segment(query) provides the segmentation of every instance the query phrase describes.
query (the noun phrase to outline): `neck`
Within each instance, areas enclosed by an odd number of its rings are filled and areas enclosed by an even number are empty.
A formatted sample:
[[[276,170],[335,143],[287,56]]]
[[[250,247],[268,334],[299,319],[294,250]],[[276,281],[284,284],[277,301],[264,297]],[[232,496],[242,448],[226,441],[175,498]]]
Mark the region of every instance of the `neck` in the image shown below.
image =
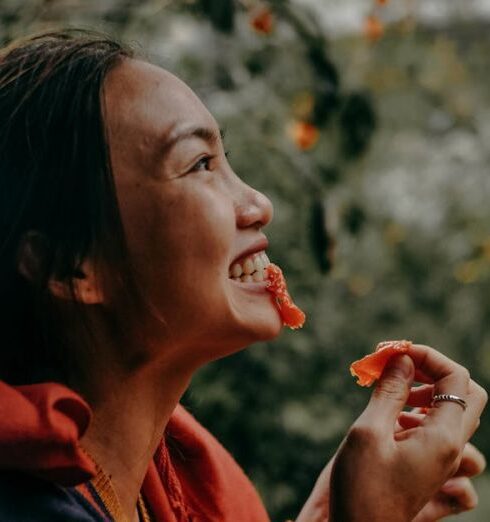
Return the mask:
[[[130,375],[109,376],[105,373],[99,381],[103,383],[95,395],[91,389],[92,397],[93,419],[81,442],[83,447],[90,453],[106,475],[110,478],[112,487],[119,501],[120,507],[127,520],[134,520],[137,501],[149,464],[160,442],[167,424],[172,413],[190,381],[192,372],[160,367],[158,370],[145,368]]]

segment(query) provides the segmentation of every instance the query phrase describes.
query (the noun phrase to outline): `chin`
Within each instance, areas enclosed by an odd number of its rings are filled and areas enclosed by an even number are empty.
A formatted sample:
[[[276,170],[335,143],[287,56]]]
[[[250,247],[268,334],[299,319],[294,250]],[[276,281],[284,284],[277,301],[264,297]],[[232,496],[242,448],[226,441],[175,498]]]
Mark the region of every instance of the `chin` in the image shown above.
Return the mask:
[[[272,306],[268,306],[262,313],[249,314],[240,317],[236,324],[235,333],[236,339],[241,341],[240,348],[244,348],[253,343],[261,341],[268,341],[276,338],[281,332],[283,328],[283,324],[278,312]]]
[[[236,318],[232,321],[220,321],[212,330],[215,341],[204,347],[201,342],[200,357],[200,366],[208,362],[228,356],[240,351],[257,342],[269,341],[277,337],[281,332],[283,327],[282,322],[277,311],[272,309],[262,315],[257,315],[253,318],[249,316]]]
[[[255,325],[254,332],[256,336],[256,341],[266,341],[274,339],[279,336],[283,329],[282,321],[278,314],[273,321],[265,321],[260,325]]]

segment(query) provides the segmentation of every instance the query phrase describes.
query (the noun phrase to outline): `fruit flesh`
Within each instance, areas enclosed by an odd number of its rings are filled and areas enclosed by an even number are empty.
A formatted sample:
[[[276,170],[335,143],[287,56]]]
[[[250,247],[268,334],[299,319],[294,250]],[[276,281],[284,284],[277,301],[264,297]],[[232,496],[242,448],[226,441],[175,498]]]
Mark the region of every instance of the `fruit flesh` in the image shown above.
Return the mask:
[[[266,268],[266,278],[268,282],[267,289],[275,296],[275,302],[284,325],[292,329],[297,329],[302,327],[305,321],[305,314],[300,308],[296,306],[288,292],[285,279],[281,269],[276,265],[271,263]]]
[[[409,340],[396,340],[394,341],[385,341],[378,344],[374,352],[352,363],[350,367],[350,371],[352,375],[358,378],[357,384],[361,386],[371,386],[374,382],[380,378],[386,365],[394,355],[408,353],[412,344]]]

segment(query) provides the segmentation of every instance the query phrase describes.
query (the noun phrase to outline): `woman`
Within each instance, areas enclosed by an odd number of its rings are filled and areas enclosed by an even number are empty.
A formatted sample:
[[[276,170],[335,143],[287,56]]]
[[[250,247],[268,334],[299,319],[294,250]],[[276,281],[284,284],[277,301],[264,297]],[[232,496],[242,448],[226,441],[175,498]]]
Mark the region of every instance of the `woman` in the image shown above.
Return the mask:
[[[239,180],[228,163],[216,122],[192,91],[172,74],[133,57],[129,51],[113,41],[87,33],[69,32],[31,38],[5,49],[0,60],[0,285],[4,306],[0,320],[3,333],[0,438],[0,520],[125,520],[262,522],[269,519],[256,492],[228,453],[178,403],[194,372],[205,363],[238,351],[253,342],[277,337],[283,324],[261,276],[268,242],[262,230],[272,219],[271,201]],[[477,427],[487,394],[470,379],[466,370],[429,347],[415,346],[409,355],[396,358],[385,372],[365,411],[351,429],[333,461],[325,468],[297,521],[427,522],[474,506],[477,498],[467,477],[483,470],[483,457],[467,442]],[[429,407],[434,394],[452,393],[463,398],[468,408],[447,400],[437,403],[427,416],[400,413],[405,404]],[[251,279],[236,276],[247,265],[257,272]],[[414,375],[427,386],[410,392]]]

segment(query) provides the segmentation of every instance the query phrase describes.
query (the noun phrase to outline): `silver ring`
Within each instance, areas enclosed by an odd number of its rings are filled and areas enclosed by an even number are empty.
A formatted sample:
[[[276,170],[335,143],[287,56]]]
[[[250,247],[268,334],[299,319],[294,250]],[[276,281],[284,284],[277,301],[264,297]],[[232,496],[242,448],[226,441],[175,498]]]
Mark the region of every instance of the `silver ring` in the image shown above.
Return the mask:
[[[438,394],[433,397],[431,406],[434,406],[436,403],[444,401],[452,402],[456,403],[461,406],[465,411],[467,407],[467,404],[465,400],[458,396],[450,394]]]

